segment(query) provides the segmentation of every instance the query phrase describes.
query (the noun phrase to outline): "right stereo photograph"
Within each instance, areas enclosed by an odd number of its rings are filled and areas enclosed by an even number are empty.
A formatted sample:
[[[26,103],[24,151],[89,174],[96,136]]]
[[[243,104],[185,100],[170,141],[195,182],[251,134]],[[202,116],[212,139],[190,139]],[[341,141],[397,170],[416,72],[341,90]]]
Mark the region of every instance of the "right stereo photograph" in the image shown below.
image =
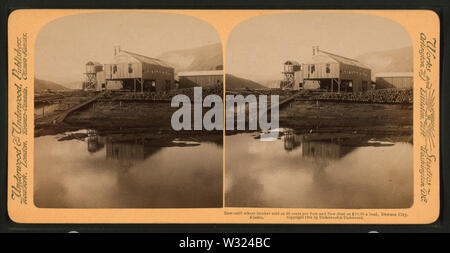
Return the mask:
[[[389,19],[368,14],[316,12],[312,13],[285,13],[264,15],[249,19],[235,27],[229,37],[226,49],[226,98],[225,165],[225,207],[270,208],[337,208],[344,209],[367,208],[410,208],[413,203],[413,49],[409,33],[399,24]],[[269,131],[264,123],[272,124]]]

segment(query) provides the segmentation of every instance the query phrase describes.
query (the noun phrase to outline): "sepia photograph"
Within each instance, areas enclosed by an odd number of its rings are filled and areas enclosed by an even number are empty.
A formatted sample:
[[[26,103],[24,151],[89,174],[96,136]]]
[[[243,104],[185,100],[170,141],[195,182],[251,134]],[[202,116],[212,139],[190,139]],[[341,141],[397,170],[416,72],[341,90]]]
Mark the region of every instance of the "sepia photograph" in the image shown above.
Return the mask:
[[[11,9],[7,22],[8,83],[7,87],[8,133],[6,199],[8,220],[15,224],[118,224],[197,224],[201,226],[248,226],[255,224],[327,224],[428,224],[438,222],[442,209],[441,136],[442,59],[440,14],[430,10],[346,9],[164,9],[114,9]],[[179,241],[179,248],[191,247],[197,239],[186,237]]]
[[[257,96],[259,104],[266,95],[272,105],[271,121],[278,120],[277,127],[266,131],[251,129],[251,115],[245,118],[246,131],[237,131],[227,127],[225,151],[225,207],[281,208],[410,208],[413,203],[413,46],[409,33],[399,24],[389,19],[368,14],[315,12],[311,13],[286,13],[262,15],[245,21],[236,26],[230,34],[226,49],[226,86],[227,102],[229,95]],[[276,138],[262,138],[267,131],[277,133]],[[257,104],[256,100],[248,99],[245,111],[248,115],[251,102]]]
[[[45,25],[39,33],[35,45],[34,114],[34,204],[39,208],[219,208],[223,207],[222,130],[204,131],[175,131],[171,124],[171,116],[179,109],[171,104],[173,97],[181,94],[193,100],[194,88],[201,87],[203,96],[214,95],[223,96],[223,62],[221,41],[214,27],[204,21],[187,15],[164,13],[140,12],[101,12],[70,15],[59,18]]]

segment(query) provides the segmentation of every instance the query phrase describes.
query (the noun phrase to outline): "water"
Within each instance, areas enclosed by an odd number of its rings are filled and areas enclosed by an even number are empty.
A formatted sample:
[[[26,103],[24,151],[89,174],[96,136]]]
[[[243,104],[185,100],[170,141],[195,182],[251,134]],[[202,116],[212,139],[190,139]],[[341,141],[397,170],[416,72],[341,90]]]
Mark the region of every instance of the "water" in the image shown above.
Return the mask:
[[[244,133],[226,137],[226,152],[225,205],[232,207],[316,208],[407,208],[411,206],[413,201],[413,145],[406,139],[393,141],[389,138],[375,138],[368,136],[358,136],[351,134],[307,134],[303,135],[295,134],[291,131],[286,131],[284,135],[274,141],[260,141],[256,133]]]
[[[185,140],[166,137],[154,140],[149,140],[141,136],[128,137],[124,135],[112,136],[99,136],[94,131],[82,130],[71,134],[74,139],[58,141],[63,135],[35,137],[35,203],[37,207],[48,208],[212,208],[222,207],[222,144],[212,141],[202,141],[194,139]]]
[[[226,137],[225,205],[231,207],[320,208],[409,208],[413,201],[413,146],[408,138],[377,137],[348,134],[295,134],[288,129],[275,141],[259,141],[259,133],[243,133]],[[191,138],[179,139],[173,137],[148,140],[148,136],[109,135],[101,136],[94,131],[83,130],[65,134],[35,138],[35,205],[45,208],[222,208],[222,144],[218,141]],[[68,140],[57,140],[72,133]]]

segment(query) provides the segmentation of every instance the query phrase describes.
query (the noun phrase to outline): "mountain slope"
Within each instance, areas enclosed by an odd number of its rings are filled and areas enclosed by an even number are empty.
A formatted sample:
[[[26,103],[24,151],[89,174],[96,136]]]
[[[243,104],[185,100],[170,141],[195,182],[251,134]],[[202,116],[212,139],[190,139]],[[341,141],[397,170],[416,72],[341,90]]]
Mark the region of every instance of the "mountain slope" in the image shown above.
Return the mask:
[[[235,76],[231,74],[226,74],[226,89],[229,90],[234,90],[250,88],[251,89],[265,89],[268,88],[256,82],[243,78]]]
[[[82,85],[83,81],[75,81],[71,82],[63,83],[62,85],[69,88],[70,89],[82,89]]]
[[[165,53],[158,56],[157,58],[167,62],[175,67],[175,72],[177,73],[183,71],[208,70],[214,70],[219,65],[223,65],[222,50],[222,45],[219,43],[209,45],[191,49],[171,51]]]
[[[409,72],[413,71],[413,51],[411,46],[402,48],[384,51],[372,52],[361,55],[355,58],[358,60],[372,68],[372,75],[382,72]]]
[[[279,88],[280,86],[280,82],[282,79],[282,77],[279,78],[281,79],[275,80],[277,79],[271,80],[273,79],[269,80],[265,80],[260,82],[262,85],[268,88]]]
[[[46,90],[68,90],[70,89],[64,86],[50,81],[38,79],[39,78],[35,78],[34,81],[34,88],[35,92],[40,92]]]

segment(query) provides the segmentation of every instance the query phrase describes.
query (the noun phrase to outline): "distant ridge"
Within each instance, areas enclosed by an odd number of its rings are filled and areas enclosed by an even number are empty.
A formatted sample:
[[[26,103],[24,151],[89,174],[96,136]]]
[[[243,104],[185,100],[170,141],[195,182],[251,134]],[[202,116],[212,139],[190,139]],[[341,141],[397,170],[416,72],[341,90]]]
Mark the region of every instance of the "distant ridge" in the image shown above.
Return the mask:
[[[383,51],[373,52],[368,53],[358,56],[356,59],[364,63],[369,66],[372,70],[372,77],[377,73],[386,72],[413,72],[413,51],[412,47],[405,47],[403,48],[395,49]]]
[[[47,90],[51,90],[55,91],[60,90],[68,90],[70,89],[62,85],[55,83],[51,81],[43,80],[36,78],[34,80],[34,88],[35,92],[39,92]]]
[[[249,88],[250,89],[267,89],[267,87],[260,84],[251,80],[235,76],[231,74],[226,74],[226,89],[229,90],[236,90]]]
[[[215,70],[218,65],[223,65],[222,49],[222,45],[219,43],[217,43],[191,49],[171,51],[161,54],[157,58],[166,62],[174,66],[176,73],[184,71],[212,70]]]
[[[62,83],[62,85],[69,88],[70,89],[82,89],[82,85],[83,81],[74,81],[72,82]]]

